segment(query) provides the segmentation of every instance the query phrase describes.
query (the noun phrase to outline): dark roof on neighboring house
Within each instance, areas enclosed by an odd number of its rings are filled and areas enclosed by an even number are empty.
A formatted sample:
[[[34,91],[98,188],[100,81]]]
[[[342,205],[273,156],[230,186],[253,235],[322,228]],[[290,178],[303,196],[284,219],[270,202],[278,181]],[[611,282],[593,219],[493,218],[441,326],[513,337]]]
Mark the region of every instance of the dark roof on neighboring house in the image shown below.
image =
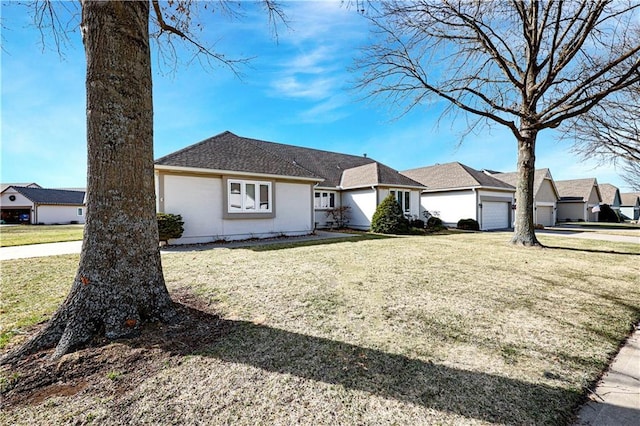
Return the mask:
[[[350,187],[378,185],[382,184],[387,185],[420,186],[420,184],[400,174],[396,171],[370,158],[332,152],[241,137],[227,131],[156,160],[155,164],[160,165],[254,173],[317,179],[322,187],[339,187],[345,178]],[[377,164],[376,169],[366,173],[351,169],[370,164]]]
[[[508,184],[485,173],[474,169],[458,162],[442,164],[408,170],[401,172],[402,174],[411,178],[426,186],[428,190],[436,190],[487,187],[504,189],[509,190],[516,190],[513,186]]]
[[[19,187],[15,186],[14,189],[21,194],[34,203],[38,204],[61,205],[83,205],[85,192],[72,190],[48,189],[41,188]]]
[[[620,196],[618,188],[611,184],[603,183],[604,184],[599,184],[599,188],[603,203],[610,205],[614,205],[615,203],[616,193]]]
[[[0,192],[4,192],[4,190],[11,186],[16,187],[24,187],[41,188],[41,186],[36,183],[32,182],[30,183],[4,183],[0,184]]]
[[[621,206],[635,206],[640,203],[640,193],[622,193],[621,196]]]
[[[542,185],[547,177],[552,181],[552,186],[556,192],[556,195],[559,199],[559,194],[551,176],[550,171],[547,167],[542,169],[536,169],[534,175],[534,196],[535,198]],[[487,173],[491,176],[504,182],[514,187],[516,186],[517,182],[517,172],[509,172],[505,173],[488,170],[485,170],[485,173]]]
[[[579,179],[559,181],[555,181],[560,197],[560,201],[577,201],[586,202],[588,201],[593,187],[598,186],[596,178],[588,178],[584,179]],[[597,189],[599,197],[602,198],[598,189]]]

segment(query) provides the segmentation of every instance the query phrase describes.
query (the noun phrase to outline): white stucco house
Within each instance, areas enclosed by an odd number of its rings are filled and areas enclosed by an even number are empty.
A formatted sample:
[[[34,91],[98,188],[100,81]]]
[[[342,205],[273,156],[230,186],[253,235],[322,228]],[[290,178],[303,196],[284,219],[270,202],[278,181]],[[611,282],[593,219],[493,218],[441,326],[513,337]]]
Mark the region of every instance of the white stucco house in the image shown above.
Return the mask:
[[[557,219],[557,203],[560,197],[556,186],[548,167],[541,169],[536,169],[534,173],[534,223],[546,226],[555,226]],[[486,171],[484,172],[514,187],[517,185],[517,172],[502,173]]]
[[[1,220],[5,223],[42,224],[63,224],[76,223],[81,224],[85,223],[86,208],[84,198],[86,193],[81,190],[67,190],[42,188],[35,184],[25,187],[14,184],[5,187],[0,194]]]
[[[636,220],[636,221],[640,219],[640,193],[621,193],[621,202],[620,213],[627,218],[631,220]]]
[[[558,221],[575,221],[598,222],[599,205],[603,201],[596,178],[587,178],[585,179],[580,179],[556,181],[556,186],[559,192],[560,198],[558,202]]]
[[[423,186],[393,169],[370,158],[313,149],[242,137],[227,131],[158,159],[155,163],[157,210],[165,213],[180,214],[185,222],[183,237],[171,243],[183,244],[254,238],[265,238],[283,235],[292,236],[312,233],[316,228],[333,227],[336,223],[327,213],[342,206],[349,207],[347,227],[368,230],[377,205],[391,192],[396,196],[406,214],[417,218],[420,213],[420,192]]]
[[[455,226],[460,219],[470,218],[478,221],[481,230],[507,229],[511,227],[515,188],[507,183],[458,162],[454,162],[407,170],[400,173],[422,184],[427,188],[421,193],[421,208],[440,218],[448,226]]]

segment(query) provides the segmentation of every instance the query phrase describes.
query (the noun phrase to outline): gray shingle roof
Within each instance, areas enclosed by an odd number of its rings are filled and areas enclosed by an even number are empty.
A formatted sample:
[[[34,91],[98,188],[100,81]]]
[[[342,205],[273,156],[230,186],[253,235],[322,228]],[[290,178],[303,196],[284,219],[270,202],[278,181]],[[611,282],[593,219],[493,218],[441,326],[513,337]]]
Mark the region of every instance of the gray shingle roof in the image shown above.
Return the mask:
[[[296,177],[315,178],[322,181],[321,187],[338,187],[341,183],[344,172],[362,166],[377,163],[377,174],[368,173],[366,177],[355,171],[347,172],[349,182],[363,186],[384,184],[389,185],[420,186],[420,184],[400,174],[396,171],[370,158],[332,152],[241,137],[227,131],[156,160],[155,165],[176,166],[220,170],[258,173]]]
[[[34,203],[40,204],[61,205],[83,205],[85,191],[50,189],[39,188],[21,187],[15,186],[14,189]]]
[[[573,200],[587,202],[589,199],[592,189],[597,183],[596,178],[588,178],[584,179],[580,179],[557,181],[555,183],[562,201],[569,201]]]
[[[426,186],[428,190],[432,190],[487,187],[514,190],[513,186],[500,180],[458,162],[442,164],[403,171],[402,174],[411,178]]]
[[[615,204],[615,199],[616,193],[619,193],[619,189],[613,185],[605,183],[599,184],[599,188],[602,199],[602,202],[611,205]]]
[[[306,178],[318,178],[319,176],[304,168],[292,161],[278,156],[268,150],[264,149],[265,142],[238,136],[230,132],[225,132],[155,160],[155,165],[163,165],[207,169],[256,173]]]
[[[536,169],[534,173],[534,197],[536,197],[546,177],[551,177],[549,168],[544,168],[542,169]],[[514,187],[516,186],[517,182],[517,172],[510,172],[504,173],[492,171],[487,171],[489,175],[506,183]]]
[[[395,170],[378,162],[372,162],[367,164],[345,170],[342,174],[342,178],[340,186],[346,189],[351,188],[374,186],[380,185],[391,186],[400,186],[419,187],[423,185],[401,174]]]
[[[622,193],[621,196],[621,206],[634,206],[638,204],[636,203],[640,203],[640,193]]]

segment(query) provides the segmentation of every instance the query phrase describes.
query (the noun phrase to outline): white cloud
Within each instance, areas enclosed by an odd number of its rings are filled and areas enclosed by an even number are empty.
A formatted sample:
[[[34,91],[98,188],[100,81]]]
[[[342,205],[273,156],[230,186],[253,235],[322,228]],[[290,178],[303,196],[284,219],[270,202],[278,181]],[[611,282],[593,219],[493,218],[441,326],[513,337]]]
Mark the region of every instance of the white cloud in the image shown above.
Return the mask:
[[[299,114],[298,117],[302,123],[331,123],[346,117],[350,114],[344,108],[349,101],[347,97],[343,95],[336,95]]]
[[[322,100],[331,97],[336,90],[336,87],[339,83],[334,79],[325,77],[311,78],[307,78],[303,76],[292,75],[288,75],[272,83],[273,94],[277,96],[282,96],[292,98],[298,98],[314,100]]]

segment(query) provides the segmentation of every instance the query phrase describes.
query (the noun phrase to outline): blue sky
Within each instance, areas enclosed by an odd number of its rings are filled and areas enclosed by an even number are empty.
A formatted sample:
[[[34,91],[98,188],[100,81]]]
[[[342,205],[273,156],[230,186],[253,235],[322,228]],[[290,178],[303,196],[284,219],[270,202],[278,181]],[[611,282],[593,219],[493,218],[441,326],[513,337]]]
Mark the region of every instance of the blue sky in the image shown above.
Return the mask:
[[[216,43],[216,49],[230,58],[253,57],[250,66],[241,68],[242,79],[222,66],[206,69],[177,43],[179,62],[163,65],[155,44],[153,49],[154,83],[154,150],[156,158],[227,130],[246,137],[357,155],[366,155],[399,170],[456,161],[478,169],[513,171],[516,167],[516,141],[510,133],[497,127],[469,135],[460,143],[466,124],[465,117],[438,119],[444,105],[436,100],[401,116],[398,108],[362,99],[365,94],[351,89],[355,77],[349,70],[360,47],[366,44],[368,37],[366,22],[353,11],[340,6],[340,1],[306,2],[283,1],[283,5],[290,22],[290,28],[279,25],[277,41],[264,15],[243,2],[246,12],[244,19],[238,21],[220,20],[220,14],[200,13],[199,20],[203,23],[202,40]],[[2,6],[1,182],[36,182],[45,187],[82,187],[86,185],[85,60],[80,34],[76,31],[59,54],[49,38],[43,47],[41,34],[33,25],[28,10],[12,2]],[[536,168],[548,167],[556,180],[596,177],[600,183],[612,183],[624,191],[629,190],[613,166],[581,161],[570,151],[570,142],[558,140],[553,131],[545,131],[538,137]]]

